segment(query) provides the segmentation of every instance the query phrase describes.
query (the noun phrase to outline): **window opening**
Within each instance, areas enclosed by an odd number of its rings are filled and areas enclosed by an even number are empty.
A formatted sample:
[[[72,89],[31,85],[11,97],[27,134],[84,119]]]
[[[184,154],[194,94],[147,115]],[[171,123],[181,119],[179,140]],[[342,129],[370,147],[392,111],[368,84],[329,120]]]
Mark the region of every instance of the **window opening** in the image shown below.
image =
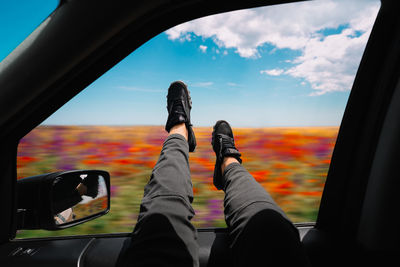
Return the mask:
[[[188,84],[193,102],[192,119],[198,143],[195,153],[189,155],[195,199],[193,205],[196,212],[193,222],[196,227],[225,227],[223,212],[223,193],[213,188],[212,179],[215,158],[210,144],[212,127],[218,119],[228,120],[233,127],[237,146],[243,156],[244,165],[261,185],[266,188],[294,222],[315,221],[323,188],[338,130],[350,90],[363,52],[380,5],[379,1],[315,1],[286,4],[231,12],[202,18],[173,27],[150,40],[92,84],[21,140],[18,150],[18,178],[59,170],[80,169],[103,169],[111,174],[111,212],[96,220],[62,231],[20,231],[18,238],[59,235],[130,232],[136,221],[144,187],[158,158],[166,133],[163,129],[167,116],[165,98],[169,84],[175,80],[183,80]]]

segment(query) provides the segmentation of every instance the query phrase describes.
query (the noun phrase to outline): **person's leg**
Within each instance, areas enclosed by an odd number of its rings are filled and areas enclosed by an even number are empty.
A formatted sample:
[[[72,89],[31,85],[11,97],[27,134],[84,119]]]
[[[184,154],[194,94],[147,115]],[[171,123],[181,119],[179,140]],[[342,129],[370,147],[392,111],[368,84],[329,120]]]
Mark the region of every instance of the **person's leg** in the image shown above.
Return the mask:
[[[151,177],[144,190],[144,196],[140,208],[140,213],[130,241],[120,260],[124,266],[198,266],[198,258],[197,231],[191,223],[194,211],[191,205],[193,198],[193,193],[189,165],[189,155],[188,128],[187,123],[182,122],[175,118],[175,124],[166,128],[170,135],[165,139],[159,159],[152,172]],[[173,94],[169,90],[168,99]],[[176,111],[176,106],[169,113]],[[179,83],[177,89],[182,89]],[[182,114],[187,118],[184,112]]]
[[[256,264],[264,263],[271,266],[308,266],[307,259],[304,253],[297,230],[282,210],[274,201],[268,192],[264,190],[241,164],[240,154],[234,145],[233,134],[228,122],[220,122],[214,127],[213,138],[213,148],[217,156],[217,161],[214,182],[225,192],[224,209],[226,222],[230,230],[231,243],[231,247],[233,251],[234,261],[237,266],[252,266]]]
[[[223,172],[226,183],[224,188],[225,194],[224,205],[225,209],[224,211],[227,224],[230,229],[231,245],[237,266],[251,266],[249,263],[253,264],[263,262],[272,266],[308,266],[307,260],[303,250],[298,231],[287,217],[280,207],[274,201],[268,192],[266,192],[243,166],[238,163],[232,163],[225,168]]]

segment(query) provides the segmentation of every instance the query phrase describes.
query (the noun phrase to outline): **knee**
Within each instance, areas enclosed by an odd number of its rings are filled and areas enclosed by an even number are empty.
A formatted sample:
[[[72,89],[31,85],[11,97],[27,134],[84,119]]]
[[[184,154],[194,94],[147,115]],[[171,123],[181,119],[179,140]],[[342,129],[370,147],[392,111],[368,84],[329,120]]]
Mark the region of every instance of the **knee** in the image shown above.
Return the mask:
[[[269,240],[275,240],[275,245],[279,245],[283,240],[285,246],[287,240],[299,242],[299,235],[297,230],[293,224],[279,212],[272,209],[266,209],[268,208],[257,211],[254,215],[252,215],[249,219],[244,227],[243,233],[246,235],[253,236],[256,238],[263,239],[267,236]]]
[[[172,224],[169,219],[166,215],[160,212],[156,211],[149,211],[140,218],[139,219],[135,228],[136,231],[139,227],[142,231],[149,232],[147,231],[154,232],[166,232],[171,231],[172,227]]]
[[[245,225],[242,231],[235,242],[232,247],[238,262],[245,262],[252,258],[256,261],[263,260],[273,265],[276,264],[282,266],[294,266],[291,264],[297,264],[304,267],[306,260],[298,232],[294,225],[277,211],[269,209],[264,209],[259,211],[250,218]]]

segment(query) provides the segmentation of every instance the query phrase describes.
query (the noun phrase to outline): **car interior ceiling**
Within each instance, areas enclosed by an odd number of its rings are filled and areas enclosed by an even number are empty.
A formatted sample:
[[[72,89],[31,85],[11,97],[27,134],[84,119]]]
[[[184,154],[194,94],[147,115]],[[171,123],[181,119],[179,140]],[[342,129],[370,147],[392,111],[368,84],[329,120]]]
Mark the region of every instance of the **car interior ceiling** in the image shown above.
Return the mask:
[[[92,82],[153,36],[173,26],[186,21],[208,15],[240,9],[295,1],[210,1],[126,1],[118,5],[110,1],[72,1],[63,1],[44,23],[15,50],[0,67],[0,106],[1,144],[0,167],[2,174],[0,181],[0,204],[3,215],[0,221],[0,263],[5,262],[9,266],[71,266],[80,263],[86,266],[114,266],[129,235],[124,233],[87,236],[12,240],[15,236],[15,212],[16,151],[19,139],[26,134]],[[397,11],[400,7],[399,1],[383,0],[380,10],[357,73],[340,128],[325,186],[316,225],[298,225],[305,247],[313,266],[368,264],[394,260],[399,250],[399,230],[395,216],[399,200],[395,196],[399,183],[397,171],[400,125],[400,50],[400,19]],[[199,229],[200,259],[201,266],[232,266],[226,229]],[[19,247],[33,251],[32,257],[17,257],[12,255]]]

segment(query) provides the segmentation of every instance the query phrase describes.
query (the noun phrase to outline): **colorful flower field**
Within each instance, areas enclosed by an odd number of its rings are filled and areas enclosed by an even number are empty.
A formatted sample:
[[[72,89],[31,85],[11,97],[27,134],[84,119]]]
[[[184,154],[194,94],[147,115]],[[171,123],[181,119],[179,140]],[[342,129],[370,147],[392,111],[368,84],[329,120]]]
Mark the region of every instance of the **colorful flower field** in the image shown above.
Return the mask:
[[[83,169],[101,169],[109,172],[111,176],[111,210],[107,215],[82,225],[59,231],[20,231],[16,238],[103,233],[126,232],[132,231],[137,218],[144,187],[158,158],[163,141],[167,135],[161,126],[39,126],[20,141],[18,150],[17,169],[18,178],[62,170]],[[234,128],[236,144],[242,154],[243,164],[253,176],[273,197],[294,222],[304,222],[315,221],[332,152],[339,127],[304,127],[300,128]],[[198,144],[195,153],[190,153],[190,165],[195,199],[193,205],[196,213],[193,222],[196,227],[225,227],[223,208],[224,192],[216,190],[212,183],[215,156],[210,146],[212,127],[198,127],[194,129]]]

